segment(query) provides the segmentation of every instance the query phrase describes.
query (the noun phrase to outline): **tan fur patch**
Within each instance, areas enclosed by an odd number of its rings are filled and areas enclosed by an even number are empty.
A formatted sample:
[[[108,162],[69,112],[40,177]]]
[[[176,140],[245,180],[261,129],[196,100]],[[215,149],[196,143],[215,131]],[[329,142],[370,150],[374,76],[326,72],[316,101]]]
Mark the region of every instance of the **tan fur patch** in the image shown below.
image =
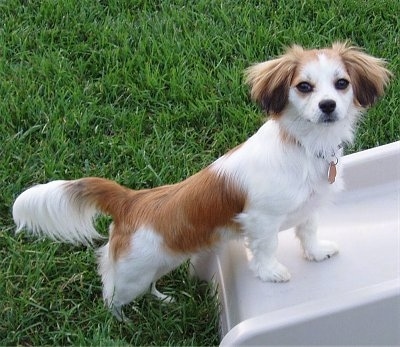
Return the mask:
[[[219,240],[218,229],[224,227],[239,228],[234,220],[235,216],[243,210],[245,202],[245,195],[230,179],[224,176],[219,176],[210,169],[206,168],[195,175],[178,184],[164,186],[152,189],[135,191],[123,187],[114,182],[98,178],[86,178],[73,182],[69,187],[71,194],[79,201],[88,200],[95,204],[99,209],[113,217],[113,230],[110,237],[110,249],[115,259],[124,254],[129,247],[132,233],[139,228],[147,226],[151,227],[163,237],[167,248],[172,252],[185,253],[191,253],[211,246]]]
[[[282,112],[287,103],[289,92],[289,88],[298,63],[298,59],[297,56],[303,51],[301,47],[295,46],[286,52],[286,54],[276,59],[253,65],[245,71],[245,80],[251,87],[251,98],[258,103],[266,113],[272,116],[277,116]]]

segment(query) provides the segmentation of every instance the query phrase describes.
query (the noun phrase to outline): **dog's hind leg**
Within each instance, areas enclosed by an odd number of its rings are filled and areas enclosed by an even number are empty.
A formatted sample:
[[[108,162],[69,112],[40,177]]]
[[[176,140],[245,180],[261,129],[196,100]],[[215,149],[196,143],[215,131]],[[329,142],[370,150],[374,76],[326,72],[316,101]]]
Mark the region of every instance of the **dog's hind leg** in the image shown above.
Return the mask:
[[[115,261],[109,259],[107,265],[107,258],[102,258],[100,264],[103,286],[103,298],[106,304],[110,309],[116,318],[121,321],[125,321],[126,319],[122,311],[122,306],[128,304],[149,290],[150,286],[155,279],[157,271],[157,267],[150,264],[145,265],[133,257],[130,255]]]
[[[154,280],[157,272],[157,265],[148,260],[146,263],[140,251],[135,253],[133,248],[125,255],[115,261],[109,251],[109,244],[107,244],[98,250],[99,274],[101,275],[103,286],[103,298],[106,305],[118,320],[122,321],[126,320],[122,311],[122,306],[129,303],[147,291]]]
[[[125,320],[121,308],[149,290],[150,286],[161,277],[179,265],[185,259],[180,256],[174,256],[165,250],[162,238],[151,229],[144,228],[138,230],[132,235],[128,249],[118,259],[114,259],[110,253],[108,244],[98,251],[99,259],[99,270],[103,283],[103,297],[105,302],[119,320]],[[158,297],[169,302],[173,300],[157,291],[153,285],[152,293]]]

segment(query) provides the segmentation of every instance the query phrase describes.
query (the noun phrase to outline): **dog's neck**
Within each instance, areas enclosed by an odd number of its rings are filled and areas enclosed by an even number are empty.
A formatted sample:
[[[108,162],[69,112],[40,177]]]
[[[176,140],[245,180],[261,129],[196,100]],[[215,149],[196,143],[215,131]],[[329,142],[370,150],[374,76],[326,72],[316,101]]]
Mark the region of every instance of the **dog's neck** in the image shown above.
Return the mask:
[[[279,127],[280,137],[283,143],[300,147],[304,149],[307,153],[311,153],[304,144],[292,134],[287,131],[283,125],[279,122]],[[312,151],[311,154],[317,158],[326,160],[330,162],[332,158],[338,158],[340,155],[340,150],[344,147],[341,141],[337,145],[333,146],[330,152],[322,149],[316,151]]]

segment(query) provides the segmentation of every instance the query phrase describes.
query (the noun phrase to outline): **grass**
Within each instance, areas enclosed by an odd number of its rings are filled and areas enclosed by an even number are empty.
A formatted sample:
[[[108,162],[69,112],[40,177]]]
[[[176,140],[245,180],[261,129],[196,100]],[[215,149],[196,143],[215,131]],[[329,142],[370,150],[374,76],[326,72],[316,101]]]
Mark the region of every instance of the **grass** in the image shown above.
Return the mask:
[[[2,183],[0,201],[0,345],[218,345],[218,303],[213,289],[208,284],[189,278],[186,264],[161,280],[160,289],[177,297],[176,304],[164,305],[146,295],[125,312],[134,322],[130,325],[117,323],[103,306],[93,251],[14,235],[10,210],[14,199],[25,188],[35,183],[58,179],[72,179],[84,176],[108,177],[132,188],[144,188],[178,181],[197,171],[256,131],[264,117],[250,101],[247,88],[242,84],[242,70],[250,64],[281,54],[284,46],[296,42],[308,47],[329,45],[332,41],[348,39],[373,54],[387,59],[391,70],[399,76],[400,1],[396,0],[288,1],[132,1],[56,1],[11,0],[0,2],[0,139],[0,179]],[[400,79],[394,78],[386,95],[368,114],[360,126],[355,143],[348,152],[373,147],[400,139],[399,97]]]

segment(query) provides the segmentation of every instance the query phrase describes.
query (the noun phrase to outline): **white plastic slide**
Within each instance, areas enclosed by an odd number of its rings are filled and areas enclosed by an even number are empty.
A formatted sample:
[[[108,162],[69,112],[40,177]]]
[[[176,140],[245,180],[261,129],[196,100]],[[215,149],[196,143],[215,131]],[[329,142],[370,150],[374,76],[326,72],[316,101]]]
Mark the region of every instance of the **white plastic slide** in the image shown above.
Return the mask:
[[[231,241],[216,252],[196,260],[193,264],[197,274],[202,278],[213,282],[217,285],[221,304],[221,346],[282,345],[400,345],[400,141],[343,157],[343,173],[346,189],[336,197],[335,204],[321,215],[319,233],[321,238],[335,241],[339,244],[340,252],[337,256],[319,263],[306,261],[302,256],[300,245],[292,230],[280,232],[278,259],[290,269],[293,278],[287,283],[264,283],[254,277],[248,267],[249,255],[242,241]]]

